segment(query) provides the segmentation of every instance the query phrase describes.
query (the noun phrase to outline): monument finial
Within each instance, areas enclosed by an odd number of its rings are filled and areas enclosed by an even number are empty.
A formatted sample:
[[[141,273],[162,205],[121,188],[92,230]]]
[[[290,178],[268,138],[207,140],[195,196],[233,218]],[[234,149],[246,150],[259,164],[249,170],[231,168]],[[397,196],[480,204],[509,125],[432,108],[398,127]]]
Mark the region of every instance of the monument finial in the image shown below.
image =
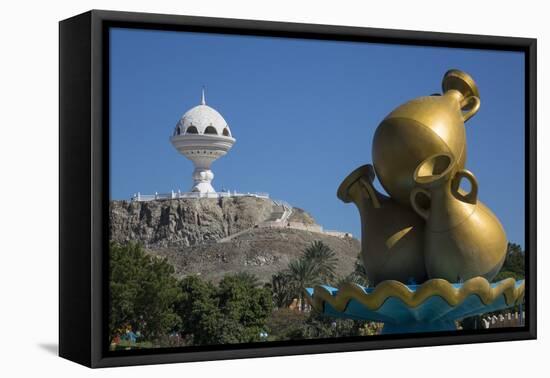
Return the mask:
[[[202,90],[201,105],[206,105],[205,94],[205,88],[203,85]]]

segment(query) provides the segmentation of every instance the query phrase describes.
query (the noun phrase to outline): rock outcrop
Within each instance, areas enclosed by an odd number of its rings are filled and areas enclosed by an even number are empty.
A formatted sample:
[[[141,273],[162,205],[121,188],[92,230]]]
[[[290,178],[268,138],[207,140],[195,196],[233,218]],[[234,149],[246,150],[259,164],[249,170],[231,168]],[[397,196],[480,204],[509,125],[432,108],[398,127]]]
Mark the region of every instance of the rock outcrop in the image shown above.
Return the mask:
[[[234,197],[215,199],[184,199],[151,201],[145,202],[111,201],[110,209],[111,240],[122,243],[133,241],[141,242],[145,247],[188,246],[215,241],[252,227],[265,220],[272,214],[273,200],[251,197]]]
[[[310,231],[287,228],[264,228],[258,226],[267,221],[273,221],[273,215],[281,209],[272,199],[250,197],[232,197],[216,199],[179,199],[142,202],[120,201],[110,201],[110,239],[118,243],[137,242],[143,244],[148,253],[167,258],[174,266],[178,275],[199,274],[205,278],[217,281],[225,274],[245,271],[256,274],[260,280],[266,282],[270,280],[272,274],[285,268],[291,260],[297,258],[308,245],[317,240],[322,241],[335,251],[339,261],[337,272],[343,275],[351,272],[360,250],[359,241],[350,237],[338,237]],[[294,208],[288,222],[307,225],[316,225],[315,220],[302,209]]]

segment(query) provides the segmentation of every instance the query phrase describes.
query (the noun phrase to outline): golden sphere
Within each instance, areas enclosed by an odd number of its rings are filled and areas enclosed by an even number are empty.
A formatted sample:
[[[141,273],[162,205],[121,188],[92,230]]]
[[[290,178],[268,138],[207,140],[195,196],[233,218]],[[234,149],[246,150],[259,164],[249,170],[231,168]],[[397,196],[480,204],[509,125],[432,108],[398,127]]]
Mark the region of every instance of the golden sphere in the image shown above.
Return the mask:
[[[411,191],[415,185],[413,175],[417,166],[428,157],[440,153],[450,153],[455,158],[459,169],[464,168],[466,160],[466,139],[464,123],[478,111],[480,103],[478,89],[472,78],[466,73],[456,70],[450,70],[444,76],[442,85],[444,94],[416,98],[400,106],[390,113],[381,123],[376,130],[373,141],[373,163],[380,182],[389,195],[395,200],[405,206],[410,206],[409,200]]]
[[[479,276],[492,280],[502,267],[507,252],[507,238],[504,228],[493,212],[478,199],[478,183],[474,173],[464,169],[457,169],[454,159],[450,154],[439,154],[428,158],[420,164],[414,173],[414,179],[417,185],[411,193],[411,206],[426,221],[424,258],[429,278],[443,278],[453,283]],[[463,179],[469,180],[471,188],[469,192],[462,190],[459,185]],[[424,208],[417,200],[422,197],[430,197],[430,205]]]

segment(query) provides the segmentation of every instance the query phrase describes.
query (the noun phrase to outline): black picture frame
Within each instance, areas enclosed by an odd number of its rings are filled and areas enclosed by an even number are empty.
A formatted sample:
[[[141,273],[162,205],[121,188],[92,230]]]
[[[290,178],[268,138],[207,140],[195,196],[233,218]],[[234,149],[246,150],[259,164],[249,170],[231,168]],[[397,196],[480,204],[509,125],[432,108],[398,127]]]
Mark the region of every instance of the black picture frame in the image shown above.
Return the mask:
[[[102,367],[273,356],[472,343],[532,339],[536,338],[536,86],[536,39],[367,28],[259,21],[93,10],[60,22],[59,27],[59,186],[59,352],[60,356],[90,367]],[[392,44],[518,51],[525,53],[525,149],[526,273],[526,326],[516,329],[493,329],[471,332],[377,336],[371,339],[355,338],[264,343],[133,351],[114,355],[108,351],[106,339],[107,315],[108,233],[107,226],[109,195],[109,110],[108,29],[113,26],[134,28],[296,38],[372,42]]]

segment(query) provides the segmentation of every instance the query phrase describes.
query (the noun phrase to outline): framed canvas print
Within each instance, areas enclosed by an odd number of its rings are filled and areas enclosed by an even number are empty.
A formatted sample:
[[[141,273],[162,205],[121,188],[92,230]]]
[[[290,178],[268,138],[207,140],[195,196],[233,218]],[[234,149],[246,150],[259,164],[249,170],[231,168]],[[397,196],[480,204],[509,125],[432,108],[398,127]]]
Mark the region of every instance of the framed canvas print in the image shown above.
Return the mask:
[[[528,339],[536,338],[536,40],[532,39],[101,11],[92,11],[60,22],[60,356],[91,367],[99,367]]]

